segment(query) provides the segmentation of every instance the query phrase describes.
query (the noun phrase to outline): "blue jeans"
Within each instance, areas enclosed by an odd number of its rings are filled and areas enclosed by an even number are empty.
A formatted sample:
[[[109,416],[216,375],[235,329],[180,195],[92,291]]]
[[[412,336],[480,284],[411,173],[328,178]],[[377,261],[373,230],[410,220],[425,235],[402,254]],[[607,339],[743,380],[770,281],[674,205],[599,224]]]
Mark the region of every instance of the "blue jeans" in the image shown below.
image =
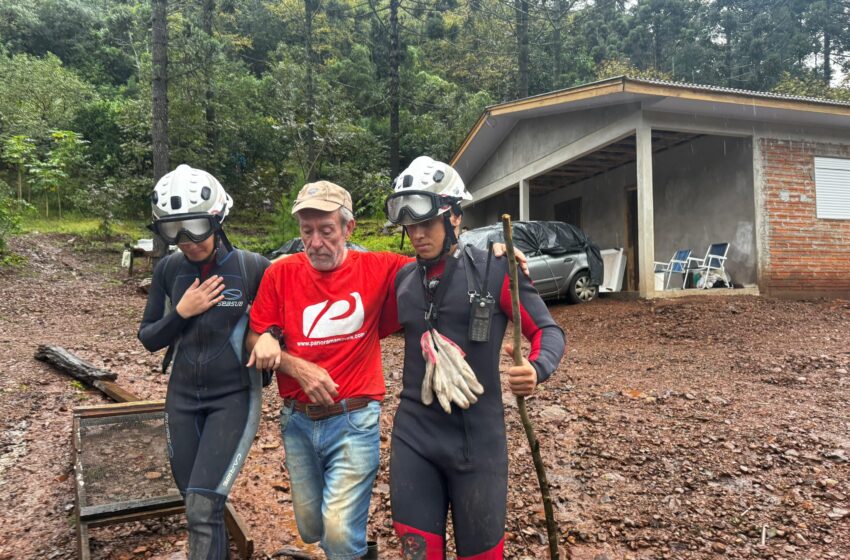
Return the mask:
[[[290,478],[293,505],[297,526],[302,540],[307,543],[319,542],[329,560],[350,560],[366,555],[366,532],[368,513],[373,485],[379,465],[380,435],[379,431],[380,403],[375,400],[363,408],[318,421],[311,420],[304,414],[285,406],[281,409],[281,429],[285,453],[285,462]]]

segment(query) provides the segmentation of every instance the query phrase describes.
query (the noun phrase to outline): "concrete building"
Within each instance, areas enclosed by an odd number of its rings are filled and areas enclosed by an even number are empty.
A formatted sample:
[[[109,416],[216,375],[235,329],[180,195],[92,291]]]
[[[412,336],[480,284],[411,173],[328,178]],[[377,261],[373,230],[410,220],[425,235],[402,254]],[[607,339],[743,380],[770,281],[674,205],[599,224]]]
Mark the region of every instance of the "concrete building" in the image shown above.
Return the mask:
[[[453,158],[452,164],[461,174],[476,200],[465,208],[465,224],[474,227],[495,222],[504,211],[516,219],[563,220],[583,228],[602,249],[624,247],[628,259],[623,290],[636,290],[644,297],[656,297],[653,261],[668,260],[677,249],[688,248],[701,258],[711,243],[730,242],[727,267],[734,283],[765,294],[799,296],[850,295],[850,103],[703,86],[619,77],[489,107],[485,110]]]

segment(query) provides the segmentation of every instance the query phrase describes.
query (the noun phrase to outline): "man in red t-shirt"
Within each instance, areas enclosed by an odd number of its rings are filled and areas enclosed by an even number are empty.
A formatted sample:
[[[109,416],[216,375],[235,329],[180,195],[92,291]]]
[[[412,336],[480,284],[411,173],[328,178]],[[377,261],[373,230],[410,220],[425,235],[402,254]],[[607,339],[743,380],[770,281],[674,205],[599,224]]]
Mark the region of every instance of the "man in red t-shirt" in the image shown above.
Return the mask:
[[[345,244],[355,227],[350,194],[343,188],[324,180],[303,186],[291,211],[298,218],[304,252],[274,262],[266,271],[251,310],[248,349],[253,349],[248,366],[276,370],[279,391],[282,398],[281,428],[297,526],[302,539],[308,543],[319,542],[329,559],[377,558],[376,545],[366,545],[366,527],[372,487],[379,464],[379,430],[380,402],[385,394],[379,340],[398,326],[381,327],[381,311],[392,289],[396,272],[413,259],[392,253],[348,251]]]

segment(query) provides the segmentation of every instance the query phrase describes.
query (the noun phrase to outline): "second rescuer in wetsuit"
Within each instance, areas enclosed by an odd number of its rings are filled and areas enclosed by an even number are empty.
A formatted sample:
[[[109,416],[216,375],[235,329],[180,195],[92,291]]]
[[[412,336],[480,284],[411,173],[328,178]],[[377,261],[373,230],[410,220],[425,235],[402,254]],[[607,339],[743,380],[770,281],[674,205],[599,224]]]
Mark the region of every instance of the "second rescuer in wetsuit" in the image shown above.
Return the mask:
[[[502,559],[507,495],[508,461],[499,366],[500,345],[509,319],[520,325],[524,336],[531,342],[531,351],[524,365],[508,369],[508,382],[514,395],[527,395],[556,369],[565,349],[565,337],[528,279],[520,274],[520,321],[512,316],[506,260],[477,249],[458,245],[456,235],[461,222],[460,199],[471,199],[455,169],[445,164],[420,156],[394,181],[394,193],[387,201],[387,215],[391,222],[403,225],[417,253],[417,262],[406,266],[397,275],[395,284],[398,319],[406,331],[402,393],[393,428],[390,470],[392,516],[405,559],[428,560],[445,558],[446,511],[451,507],[458,558]],[[440,362],[448,353],[452,341],[465,353],[466,366],[457,361],[450,367]],[[484,319],[471,317],[471,300],[492,311]]]

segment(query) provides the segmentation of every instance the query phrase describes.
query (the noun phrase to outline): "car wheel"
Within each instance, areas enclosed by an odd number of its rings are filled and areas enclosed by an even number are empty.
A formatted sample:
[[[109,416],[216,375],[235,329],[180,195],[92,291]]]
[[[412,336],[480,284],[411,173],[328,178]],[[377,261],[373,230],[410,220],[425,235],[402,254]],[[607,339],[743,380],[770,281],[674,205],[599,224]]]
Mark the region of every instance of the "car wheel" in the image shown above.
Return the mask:
[[[581,271],[575,275],[570,283],[568,290],[568,297],[572,303],[586,303],[594,299],[598,291],[598,287],[592,284],[590,278],[588,271]]]

